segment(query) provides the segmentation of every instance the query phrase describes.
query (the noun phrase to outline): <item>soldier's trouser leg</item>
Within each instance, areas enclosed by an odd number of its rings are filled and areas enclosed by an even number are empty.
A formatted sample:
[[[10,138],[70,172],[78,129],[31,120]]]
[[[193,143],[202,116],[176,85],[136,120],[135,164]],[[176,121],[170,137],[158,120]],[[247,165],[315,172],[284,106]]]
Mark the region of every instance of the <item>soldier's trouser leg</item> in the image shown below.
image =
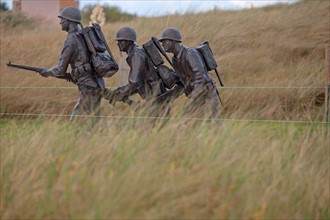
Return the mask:
[[[209,91],[205,98],[206,98],[205,105],[205,109],[207,109],[206,117],[210,118],[211,119],[215,119],[219,120],[221,119],[219,109],[220,105],[220,101],[218,96],[216,88],[215,87],[213,88],[209,88],[208,91]]]
[[[81,103],[80,98],[81,100],[80,96],[72,112],[70,117],[70,121],[72,121],[76,120],[77,116],[78,114],[79,116],[80,108],[80,104],[81,106],[80,101]]]
[[[196,96],[190,97],[185,107],[185,112],[191,117],[201,119],[220,119],[219,108],[220,103],[217,94],[216,88],[210,83],[205,89],[204,91],[200,93]]]
[[[95,123],[99,120],[100,112],[100,110],[101,96],[93,91],[85,89],[80,89],[80,96],[77,103],[72,112],[70,120],[72,121],[76,119],[78,115],[85,115],[92,116],[91,120],[93,125]]]
[[[186,104],[185,103],[184,111],[185,117],[187,117],[197,119],[202,119],[204,118],[205,106],[205,99],[207,91],[208,90],[202,90],[204,91],[200,91],[197,95],[197,92],[193,92],[188,96],[188,100]]]

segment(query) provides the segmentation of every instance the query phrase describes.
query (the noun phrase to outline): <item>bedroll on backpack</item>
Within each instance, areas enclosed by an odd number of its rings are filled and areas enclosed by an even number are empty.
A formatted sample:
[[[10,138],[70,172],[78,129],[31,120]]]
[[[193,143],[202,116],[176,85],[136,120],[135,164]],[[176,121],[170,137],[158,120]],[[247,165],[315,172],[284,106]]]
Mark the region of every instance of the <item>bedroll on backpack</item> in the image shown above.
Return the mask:
[[[118,70],[119,69],[117,64],[110,50],[99,25],[97,24],[93,24],[93,26],[89,26],[84,28],[82,26],[82,33],[89,50],[92,53],[91,62],[95,70],[97,75],[103,77],[110,77],[114,75]],[[108,54],[105,52],[108,51]]]

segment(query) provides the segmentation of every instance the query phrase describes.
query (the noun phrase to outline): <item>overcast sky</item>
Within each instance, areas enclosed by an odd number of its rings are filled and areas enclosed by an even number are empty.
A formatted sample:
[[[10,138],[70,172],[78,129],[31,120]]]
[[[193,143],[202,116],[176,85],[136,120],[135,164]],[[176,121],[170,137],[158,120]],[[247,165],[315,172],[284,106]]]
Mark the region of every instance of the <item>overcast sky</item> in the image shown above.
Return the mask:
[[[122,11],[126,12],[140,16],[155,16],[168,14],[190,12],[194,11],[197,12],[211,10],[215,8],[224,9],[237,10],[245,8],[254,7],[259,7],[272,4],[281,3],[293,3],[298,0],[175,0],[177,1],[171,0],[80,0],[80,7],[82,8],[87,5],[99,3],[102,5],[106,4],[110,6],[118,6]],[[11,9],[12,0],[1,0],[1,2],[7,2]],[[47,1],[45,0],[39,0],[42,1]]]

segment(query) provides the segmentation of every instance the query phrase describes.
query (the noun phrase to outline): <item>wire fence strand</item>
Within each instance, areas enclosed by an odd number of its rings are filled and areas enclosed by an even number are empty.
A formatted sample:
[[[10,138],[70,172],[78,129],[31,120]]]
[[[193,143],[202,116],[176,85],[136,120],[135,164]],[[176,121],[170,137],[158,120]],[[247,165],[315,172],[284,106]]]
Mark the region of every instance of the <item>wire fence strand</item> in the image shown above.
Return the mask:
[[[86,115],[75,115],[75,117],[93,118],[114,119],[128,119],[126,120],[134,119],[143,120],[141,119],[146,119],[155,120],[153,119],[162,120],[186,120],[193,121],[191,120],[198,121],[224,121],[243,122],[247,122],[270,123],[284,123],[305,124],[329,124],[329,123],[321,121],[293,120],[276,120],[254,119],[236,119],[232,118],[214,119],[199,118],[185,117],[162,117],[142,116],[138,116],[116,115],[107,115],[109,116],[102,115],[98,116]],[[10,113],[6,112],[8,113],[0,113],[1,116],[22,117],[58,117],[56,118],[64,117],[68,118],[72,115],[66,114],[58,114],[24,113]]]
[[[216,87],[219,89],[317,89],[328,88],[328,86],[324,85],[302,86],[304,85],[296,86],[278,86],[234,86]],[[194,121],[203,120],[216,120],[214,119],[197,118],[175,117],[152,117],[148,116],[144,117],[145,116],[91,116],[81,115],[77,117],[97,117],[109,119],[149,119],[172,120],[196,120]],[[275,123],[295,123],[316,124],[329,124],[329,122],[315,121],[293,120],[274,120],[252,119],[234,119],[229,118],[225,119],[219,119],[222,121],[229,121],[248,122],[252,122]],[[0,114],[1,116],[24,117],[69,117],[72,115],[50,114],[46,114],[24,113],[12,113],[4,112]],[[71,89],[75,89],[78,87],[50,87],[42,86],[44,87],[36,86],[23,87],[17,86],[4,86],[0,87],[1,91],[3,89],[60,89],[64,90]],[[107,87],[110,89],[115,89],[118,87]]]
[[[219,89],[324,89],[328,87],[325,85],[304,86],[278,86],[274,85],[276,86],[234,86],[216,87]],[[2,86],[4,87],[0,87],[0,89],[75,89],[78,87],[57,87],[53,86],[51,87],[41,86],[43,87],[35,86],[26,86],[22,87],[18,86]],[[111,89],[115,89],[118,87],[107,87],[107,88]]]

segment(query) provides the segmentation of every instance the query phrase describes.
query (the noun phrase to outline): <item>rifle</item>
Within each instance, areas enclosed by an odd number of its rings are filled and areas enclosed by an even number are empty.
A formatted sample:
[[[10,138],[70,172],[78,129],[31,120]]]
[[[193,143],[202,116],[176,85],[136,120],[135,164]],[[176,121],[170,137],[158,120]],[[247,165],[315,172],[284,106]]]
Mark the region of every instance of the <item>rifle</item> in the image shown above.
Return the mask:
[[[15,68],[22,69],[30,71],[34,71],[35,72],[40,73],[45,69],[41,68],[33,67],[29,66],[13,64],[10,62],[9,61],[6,65],[9,67]],[[64,74],[66,75],[60,76],[54,76],[59,79],[63,79],[67,80],[67,81],[75,84],[77,83],[72,77],[69,73]]]
[[[10,67],[32,71],[39,73],[43,72],[43,68],[34,67],[22,65],[13,64],[10,62],[9,61],[6,65],[9,67]],[[110,100],[112,99],[110,98],[114,96],[114,91],[112,91],[109,89],[105,88],[103,91],[99,91],[103,99]],[[63,76],[56,76],[56,78],[63,79],[64,79],[75,84],[76,85],[77,83],[71,76],[69,73],[67,73]],[[131,105],[137,103],[137,102],[128,98],[129,99],[122,100],[123,102],[129,104],[127,105]],[[114,102],[113,105],[115,104]]]
[[[174,99],[173,100],[177,98],[184,93],[184,87],[182,83],[181,82],[179,83],[173,88],[172,89],[165,92],[155,97],[155,100],[158,101],[163,101],[167,99],[168,98]]]

